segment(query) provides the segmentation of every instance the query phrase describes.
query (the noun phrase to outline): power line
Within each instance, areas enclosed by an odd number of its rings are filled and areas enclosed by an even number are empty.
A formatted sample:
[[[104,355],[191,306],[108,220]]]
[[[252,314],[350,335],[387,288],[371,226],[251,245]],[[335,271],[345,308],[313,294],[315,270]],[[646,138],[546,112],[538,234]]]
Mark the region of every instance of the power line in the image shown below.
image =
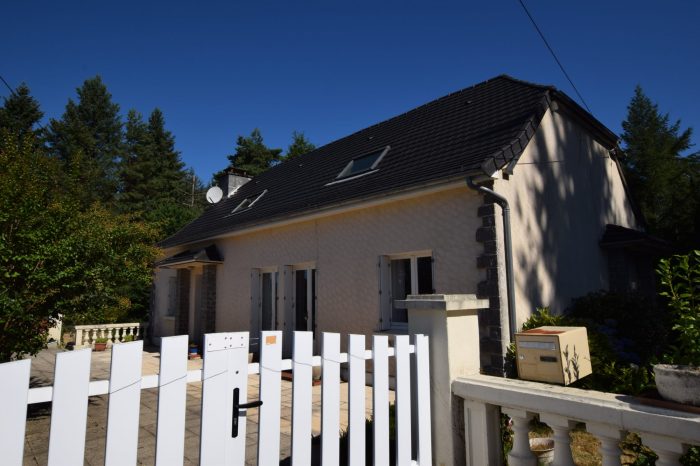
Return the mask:
[[[1,74],[0,76],[0,80],[2,80],[2,81],[9,90],[12,95],[15,95],[15,91],[14,90],[2,76]]]
[[[583,97],[574,84],[572,80],[545,37],[543,33],[532,16],[522,0],[518,0],[520,4],[532,23],[536,30],[539,35],[550,52],[556,62],[568,81],[581,101],[588,111],[590,113],[592,113],[590,109],[585,101]]]

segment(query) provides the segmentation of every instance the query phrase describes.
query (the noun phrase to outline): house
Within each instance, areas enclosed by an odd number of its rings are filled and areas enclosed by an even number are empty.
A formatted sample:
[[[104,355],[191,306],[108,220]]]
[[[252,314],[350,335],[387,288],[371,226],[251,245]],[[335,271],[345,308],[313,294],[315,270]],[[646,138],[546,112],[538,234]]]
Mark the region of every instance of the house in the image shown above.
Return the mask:
[[[635,248],[647,241],[626,189],[617,156],[617,136],[558,89],[499,76],[438,99],[285,162],[250,180],[237,172],[222,179],[223,199],[161,244],[166,253],[156,272],[152,331],[155,336],[189,333],[195,341],[211,331],[282,330],[287,337],[295,330],[353,333],[404,332],[407,326],[407,311],[394,306],[394,301],[418,293],[474,293],[490,298],[490,308],[480,312],[482,366],[489,372],[500,373],[511,327],[520,325],[537,306],[547,305],[556,312],[566,308],[572,298],[612,286],[635,288],[637,260],[624,261],[639,251],[626,251],[628,235],[638,238]],[[506,255],[501,207],[495,203],[498,197],[508,200],[512,252]],[[510,281],[507,273],[509,261],[513,272]],[[607,260],[612,250],[616,260]]]

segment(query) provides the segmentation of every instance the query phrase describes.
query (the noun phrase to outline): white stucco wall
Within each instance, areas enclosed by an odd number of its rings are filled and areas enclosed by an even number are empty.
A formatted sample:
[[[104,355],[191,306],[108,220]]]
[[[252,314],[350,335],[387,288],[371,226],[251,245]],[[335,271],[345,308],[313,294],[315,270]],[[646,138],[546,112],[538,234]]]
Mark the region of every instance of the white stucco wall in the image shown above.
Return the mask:
[[[484,248],[473,239],[481,220],[476,215],[482,199],[465,186],[418,197],[391,202],[368,208],[222,239],[215,241],[224,259],[217,271],[217,331],[233,331],[250,330],[251,316],[251,270],[257,268],[278,267],[281,274],[282,266],[313,262],[317,270],[317,331],[370,334],[380,328],[379,275],[377,264],[379,256],[431,250],[434,261],[434,287],[437,293],[476,293],[477,283],[485,278],[484,271],[476,269],[476,258]],[[161,289],[167,280],[158,272],[156,288]],[[167,296],[161,297],[158,290],[156,306],[167,304]],[[278,308],[282,306],[284,295],[280,286]],[[163,332],[168,332],[167,326],[156,326]],[[161,316],[165,311],[159,307],[157,311]],[[165,251],[169,256],[178,250]]]
[[[510,204],[513,239],[514,270],[518,321],[520,325],[539,306],[549,306],[553,312],[561,312],[569,305],[571,299],[608,286],[606,257],[598,244],[607,223],[634,228],[638,226],[615,162],[610,157],[607,150],[571,118],[565,114],[549,110],[544,117],[538,130],[522,155],[509,179],[496,180],[493,188],[508,199]],[[503,236],[501,210],[496,207],[498,243],[502,246]],[[501,273],[501,294],[505,298],[505,276]],[[503,249],[499,248],[499,263],[503,265]]]

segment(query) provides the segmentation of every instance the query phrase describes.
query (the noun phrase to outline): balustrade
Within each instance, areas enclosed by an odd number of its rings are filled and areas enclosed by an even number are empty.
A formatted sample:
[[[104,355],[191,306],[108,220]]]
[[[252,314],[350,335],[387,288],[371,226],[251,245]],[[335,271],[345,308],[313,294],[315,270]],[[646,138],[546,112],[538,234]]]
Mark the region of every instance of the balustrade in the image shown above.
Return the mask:
[[[693,413],[650,406],[626,396],[481,375],[473,375],[459,378],[453,382],[453,393],[465,399],[465,419],[470,419],[470,425],[476,414],[467,412],[480,404],[501,407],[501,411],[511,419],[513,434],[513,447],[508,456],[509,466],[530,466],[536,464],[536,458],[529,448],[528,433],[530,420],[536,415],[553,430],[554,456],[552,464],[570,466],[574,464],[572,456],[570,431],[576,424],[584,423],[587,431],[601,441],[600,451],[603,466],[621,465],[619,441],[630,432],[639,433],[643,443],[658,455],[657,466],[680,464],[679,459],[687,450],[690,445],[700,445],[700,416]],[[469,432],[469,426],[465,425],[467,450],[493,447],[484,444],[484,437],[489,442],[499,442],[500,434],[496,428],[485,436],[483,432]]]
[[[75,348],[88,347],[93,347],[97,339],[107,339],[107,346],[117,343],[123,342],[131,337],[134,340],[143,339],[146,334],[146,324],[140,323],[122,323],[118,324],[79,325],[74,327],[76,333]]]

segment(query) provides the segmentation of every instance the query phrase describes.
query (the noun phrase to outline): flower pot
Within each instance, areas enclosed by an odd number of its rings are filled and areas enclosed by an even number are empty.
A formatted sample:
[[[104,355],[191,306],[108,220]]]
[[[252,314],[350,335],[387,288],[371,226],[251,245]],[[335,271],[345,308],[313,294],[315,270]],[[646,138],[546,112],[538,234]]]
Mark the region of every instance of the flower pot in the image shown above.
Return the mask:
[[[105,351],[107,344],[106,342],[96,343],[98,342],[94,343],[94,351]]]
[[[551,438],[529,438],[530,449],[537,458],[537,464],[544,466],[552,464],[554,456],[554,440]]]
[[[657,389],[660,395],[665,399],[679,403],[700,406],[700,367],[684,365],[673,365],[659,364],[653,366]]]

